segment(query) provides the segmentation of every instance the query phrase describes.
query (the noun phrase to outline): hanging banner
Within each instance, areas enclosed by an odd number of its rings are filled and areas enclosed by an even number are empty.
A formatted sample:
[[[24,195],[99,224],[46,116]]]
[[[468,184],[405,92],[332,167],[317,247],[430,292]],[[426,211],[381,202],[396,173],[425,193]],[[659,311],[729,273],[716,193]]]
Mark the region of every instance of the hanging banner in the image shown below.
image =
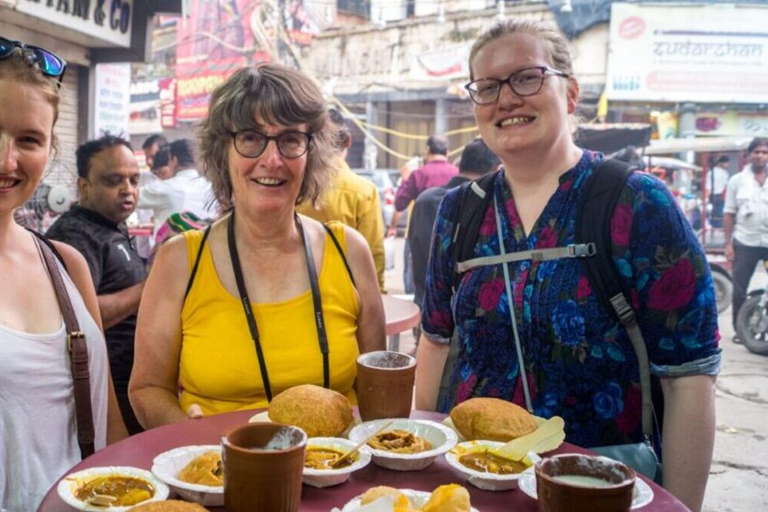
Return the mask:
[[[176,128],[177,124],[176,109],[176,78],[167,78],[159,81],[160,97],[160,116],[161,126],[163,129],[172,128]]]
[[[95,68],[95,88],[93,113],[94,117],[93,130],[94,137],[101,137],[107,133],[129,139],[130,99],[131,71],[130,64],[98,64]]]
[[[131,84],[129,134],[145,134],[157,132],[161,130],[160,117],[160,92],[158,80],[137,81]]]

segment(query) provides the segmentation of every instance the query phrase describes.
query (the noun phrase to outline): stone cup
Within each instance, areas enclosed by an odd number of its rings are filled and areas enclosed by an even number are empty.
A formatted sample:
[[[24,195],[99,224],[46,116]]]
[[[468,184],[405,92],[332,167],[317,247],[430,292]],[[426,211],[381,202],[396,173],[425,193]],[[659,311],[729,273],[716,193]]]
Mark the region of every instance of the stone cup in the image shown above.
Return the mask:
[[[625,512],[630,511],[636,477],[635,472],[623,463],[605,457],[576,454],[563,454],[541,460],[535,466],[535,471],[539,512]]]
[[[363,421],[386,418],[408,418],[412,407],[416,365],[416,358],[398,352],[386,351],[377,351],[360,355],[357,360],[357,394],[359,414]]]
[[[224,473],[224,496],[226,511],[231,512],[297,512],[300,506],[305,450],[307,442],[307,435],[301,428],[272,423],[253,423],[232,430],[222,437],[222,457]]]

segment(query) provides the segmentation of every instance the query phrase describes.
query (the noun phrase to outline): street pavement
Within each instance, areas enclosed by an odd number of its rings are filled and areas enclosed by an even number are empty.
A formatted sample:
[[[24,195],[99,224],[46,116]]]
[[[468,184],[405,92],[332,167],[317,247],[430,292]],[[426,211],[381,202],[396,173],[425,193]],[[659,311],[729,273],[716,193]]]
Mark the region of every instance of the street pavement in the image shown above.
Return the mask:
[[[716,383],[717,428],[712,466],[704,504],[703,512],[767,512],[768,506],[768,357],[754,355],[742,346],[733,344],[731,340],[734,333],[731,323],[731,308],[719,316],[722,353],[722,369]],[[397,238],[395,268],[386,272],[386,284],[390,294],[402,294],[404,289],[402,277],[403,239]],[[400,351],[411,353],[415,352],[414,339],[411,333],[402,333],[400,341]],[[763,287],[768,279],[764,271],[759,265],[750,288]]]

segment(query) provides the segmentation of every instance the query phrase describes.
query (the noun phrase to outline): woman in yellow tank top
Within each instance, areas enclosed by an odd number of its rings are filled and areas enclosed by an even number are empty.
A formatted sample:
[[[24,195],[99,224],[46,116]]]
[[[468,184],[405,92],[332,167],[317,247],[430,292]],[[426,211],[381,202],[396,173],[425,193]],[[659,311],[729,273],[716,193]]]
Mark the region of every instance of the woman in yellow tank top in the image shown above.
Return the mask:
[[[324,164],[333,160],[334,127],[328,121],[324,102],[317,85],[300,73],[277,64],[239,70],[214,92],[208,116],[201,130],[202,171],[211,182],[218,201],[229,213],[206,232],[189,232],[162,245],[145,287],[136,334],[136,354],[129,392],[138,418],[147,429],[201,414],[212,414],[265,406],[272,397],[292,386],[309,383],[327,386],[355,400],[353,387],[358,353],[385,348],[384,315],[372,257],[366,241],[355,231],[334,222],[328,227],[295,213],[296,203],[316,200],[332,172]]]

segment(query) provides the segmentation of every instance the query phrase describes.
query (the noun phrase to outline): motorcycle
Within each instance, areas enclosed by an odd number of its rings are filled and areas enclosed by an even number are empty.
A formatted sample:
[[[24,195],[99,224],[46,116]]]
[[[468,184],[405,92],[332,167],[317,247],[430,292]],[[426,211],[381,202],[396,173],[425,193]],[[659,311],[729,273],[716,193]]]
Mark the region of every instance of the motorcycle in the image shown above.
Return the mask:
[[[738,312],[736,322],[737,331],[747,349],[756,354],[768,356],[768,283],[764,289],[750,292],[749,296]],[[768,270],[768,262],[764,262],[767,272]]]

